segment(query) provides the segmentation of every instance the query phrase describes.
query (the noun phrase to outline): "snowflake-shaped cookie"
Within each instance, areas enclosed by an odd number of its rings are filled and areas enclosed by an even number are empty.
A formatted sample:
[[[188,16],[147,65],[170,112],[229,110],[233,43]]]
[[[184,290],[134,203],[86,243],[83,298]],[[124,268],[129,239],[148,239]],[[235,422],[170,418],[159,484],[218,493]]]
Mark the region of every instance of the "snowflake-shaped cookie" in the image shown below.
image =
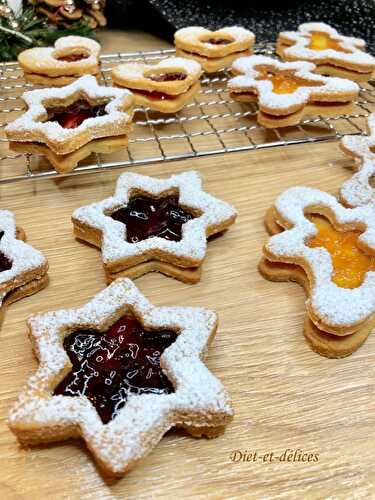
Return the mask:
[[[359,88],[357,84],[349,80],[332,77],[325,77],[314,73],[316,66],[311,63],[301,61],[295,62],[280,62],[270,57],[258,55],[239,58],[232,64],[232,71],[237,75],[228,81],[228,88],[235,99],[250,94],[255,94],[262,112],[280,117],[294,113],[302,109],[310,103],[318,104],[323,103],[338,102],[347,103],[358,96]],[[279,85],[280,89],[275,88],[275,84]],[[291,88],[286,88],[287,84]]]
[[[276,201],[274,208],[276,212],[276,220],[285,230],[271,237],[264,249],[265,258],[272,263],[292,264],[302,267],[309,280],[309,297],[306,303],[310,318],[320,330],[337,335],[347,335],[356,331],[375,313],[375,272],[367,272],[361,285],[354,288],[342,288],[332,281],[333,270],[332,257],[324,247],[309,247],[306,242],[317,234],[317,226],[306,217],[306,213],[322,214],[334,224],[339,225],[347,230],[358,230],[364,232],[358,237],[358,242],[369,255],[375,255],[375,206],[368,205],[351,209],[343,207],[333,196],[318,190],[304,187],[293,187],[281,194]]]
[[[94,75],[85,75],[71,84],[61,88],[38,89],[24,93],[22,97],[28,106],[28,110],[5,128],[7,136],[12,141],[44,143],[57,154],[66,154],[76,150],[92,140],[112,136],[124,135],[128,132],[132,116],[133,95],[128,90],[98,85]],[[80,125],[74,128],[65,128],[56,121],[49,121],[48,108],[60,109],[71,105],[80,100],[85,100],[93,105],[104,105],[103,114],[85,119]]]
[[[72,217],[75,234],[78,238],[101,248],[104,266],[109,280],[118,277],[119,272],[127,276],[135,277],[153,270],[157,270],[183,280],[180,272],[198,268],[205,257],[208,236],[221,232],[232,224],[236,217],[236,212],[232,206],[210,195],[202,190],[202,184],[199,174],[194,171],[178,174],[166,179],[158,179],[132,173],[124,173],[118,178],[115,195],[99,202],[76,209]],[[134,242],[127,241],[127,225],[112,218],[111,214],[128,205],[132,198],[137,195],[159,199],[171,194],[178,195],[178,206],[188,210],[192,217],[183,224],[180,241],[172,241],[159,236],[150,237]],[[189,276],[184,280],[194,283],[200,276]],[[146,262],[152,266],[143,267]]]
[[[0,314],[2,318],[4,310],[4,306],[13,302],[25,296],[30,295],[38,291],[46,285],[48,280],[46,275],[48,268],[48,264],[46,259],[41,252],[35,249],[30,245],[24,242],[25,236],[24,231],[17,228],[13,213],[6,210],[0,210]]]
[[[354,207],[375,202],[375,194],[374,189],[370,183],[371,178],[375,175],[375,115],[373,112],[368,119],[369,136],[364,136],[352,135],[344,136],[340,144],[341,149],[348,155],[356,160],[352,167],[356,172],[350,179],[343,184],[340,190],[340,195],[345,204]]]
[[[118,279],[81,308],[54,312],[33,316],[28,321],[30,337],[40,365],[35,375],[30,378],[9,416],[9,425],[20,441],[26,444],[55,441],[72,437],[82,437],[98,462],[108,474],[121,475],[133,466],[154,447],[166,432],[174,426],[181,427],[194,436],[214,437],[222,431],[233,415],[228,396],[222,385],[211,373],[201,361],[216,331],[217,317],[214,312],[202,308],[180,307],[155,307],[146,299],[129,279]],[[77,396],[53,395],[56,387],[73,367],[63,346],[64,340],[73,332],[88,330],[102,334],[118,320],[131,313],[140,322],[145,331],[155,332],[153,336],[162,335],[166,329],[176,332],[176,339],[162,354],[159,362],[163,372],[172,384],[173,390],[167,394],[128,394],[126,403],[108,423],[104,424],[98,413],[85,395]],[[131,351],[137,357],[137,350],[135,345]],[[126,329],[120,341],[126,340]],[[81,348],[88,347],[80,343]]]
[[[322,65],[326,71],[332,70],[332,75],[341,68],[353,72],[353,76],[357,73],[362,73],[370,77],[372,72],[375,68],[375,58],[368,53],[364,52],[365,44],[364,40],[340,35],[337,30],[324,23],[316,22],[302,24],[298,27],[298,31],[286,31],[279,34],[277,45],[277,53],[285,60],[300,60],[311,61],[318,65]],[[323,49],[310,48],[315,34],[328,38],[332,47]]]

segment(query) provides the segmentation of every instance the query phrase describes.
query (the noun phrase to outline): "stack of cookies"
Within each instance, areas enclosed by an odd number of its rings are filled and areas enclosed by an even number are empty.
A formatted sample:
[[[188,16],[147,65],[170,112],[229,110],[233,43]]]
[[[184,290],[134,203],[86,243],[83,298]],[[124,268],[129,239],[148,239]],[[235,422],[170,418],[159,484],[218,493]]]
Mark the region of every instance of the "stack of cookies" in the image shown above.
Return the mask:
[[[46,156],[58,172],[63,173],[69,172],[76,166],[79,161],[88,156],[93,152],[109,152],[126,146],[133,113],[133,96],[128,90],[98,85],[95,76],[87,75],[66,86],[61,88],[40,89],[24,93],[23,98],[28,108],[27,112],[6,127],[5,131],[10,142],[10,148],[15,151],[40,154]]]

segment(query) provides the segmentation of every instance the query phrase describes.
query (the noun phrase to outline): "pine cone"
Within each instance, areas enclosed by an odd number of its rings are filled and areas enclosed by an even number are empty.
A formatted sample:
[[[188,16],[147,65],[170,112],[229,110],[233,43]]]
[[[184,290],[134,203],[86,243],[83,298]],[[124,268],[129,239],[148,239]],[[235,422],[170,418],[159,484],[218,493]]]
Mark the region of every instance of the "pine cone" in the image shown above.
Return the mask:
[[[51,23],[65,28],[69,28],[71,24],[80,20],[84,21],[92,28],[102,27],[106,25],[107,21],[104,15],[105,0],[27,0],[29,4],[33,5],[37,13],[48,18]]]

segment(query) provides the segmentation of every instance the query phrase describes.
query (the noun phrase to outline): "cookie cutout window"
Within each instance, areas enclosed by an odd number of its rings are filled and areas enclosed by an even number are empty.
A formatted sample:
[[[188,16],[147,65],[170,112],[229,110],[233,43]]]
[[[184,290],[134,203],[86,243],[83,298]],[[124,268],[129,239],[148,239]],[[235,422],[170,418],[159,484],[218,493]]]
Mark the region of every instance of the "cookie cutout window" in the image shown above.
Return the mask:
[[[69,129],[73,129],[79,127],[86,119],[107,115],[105,108],[109,101],[93,104],[84,99],[80,99],[67,106],[55,106],[46,108],[48,116],[47,121],[50,122],[57,122],[62,128]]]
[[[170,241],[180,241],[182,237],[182,228],[185,223],[195,218],[192,212],[184,208],[179,205],[179,195],[175,193],[157,198],[153,198],[145,195],[136,195],[131,197],[127,206],[114,211],[110,216],[114,219],[126,225],[126,240],[131,243],[135,243],[153,237],[160,237]]]
[[[160,358],[162,354],[177,338],[177,333],[171,330],[147,331],[134,316],[126,314],[106,331],[102,333],[94,330],[80,330],[68,334],[63,341],[63,346],[72,364],[72,369],[54,390],[54,395],[75,396],[84,396],[89,399],[95,408],[104,424],[112,420],[125,405],[130,394],[169,394],[175,391],[173,386],[160,367]]]
[[[358,243],[358,239],[362,231],[354,230],[345,231],[337,229],[326,217],[316,214],[311,214],[306,217],[314,223],[318,231],[316,236],[308,239],[306,243],[309,248],[323,247],[330,253],[332,261],[333,269],[332,281],[341,288],[356,288],[362,284],[366,274],[369,271],[375,271],[375,255],[370,255],[364,252]]]
[[[294,92],[301,87],[320,87],[324,85],[324,83],[306,79],[296,75],[296,71],[284,70],[278,70],[271,66],[257,66],[253,68],[260,73],[256,80],[268,80],[272,82],[273,92],[277,94],[289,94]]]
[[[332,49],[339,52],[350,53],[350,51],[342,47],[341,43],[330,36],[328,32],[323,32],[313,31],[310,35],[310,42],[307,48],[314,50],[319,50],[317,51],[323,50]]]

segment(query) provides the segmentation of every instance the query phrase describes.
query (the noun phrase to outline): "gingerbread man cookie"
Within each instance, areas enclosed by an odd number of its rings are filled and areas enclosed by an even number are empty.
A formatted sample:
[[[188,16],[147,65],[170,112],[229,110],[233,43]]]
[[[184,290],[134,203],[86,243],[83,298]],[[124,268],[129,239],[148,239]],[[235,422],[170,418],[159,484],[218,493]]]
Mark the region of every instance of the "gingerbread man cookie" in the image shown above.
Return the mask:
[[[153,449],[166,432],[173,427],[181,427],[195,437],[215,437],[224,431],[225,425],[232,419],[233,413],[227,393],[216,377],[207,369],[202,360],[217,329],[217,315],[210,310],[194,307],[157,307],[152,305],[129,279],[118,279],[79,309],[62,310],[33,316],[27,322],[33,349],[40,363],[39,369],[29,380],[9,416],[9,426],[23,444],[29,445],[82,437],[98,463],[107,474],[121,476]]]
[[[22,96],[28,107],[27,111],[4,129],[10,141],[27,142],[37,142],[45,145],[58,155],[65,155],[77,150],[91,141],[105,137],[110,138],[127,135],[130,128],[133,112],[133,96],[129,91],[112,87],[100,86],[93,75],[86,75],[67,86],[61,88],[41,89],[25,92]]]
[[[293,187],[281,194],[266,215],[266,227],[272,236],[264,248],[264,257],[259,266],[260,271],[265,278],[275,281],[296,281],[304,287],[308,296],[306,303],[307,313],[304,329],[305,337],[315,351],[327,357],[344,357],[355,351],[365,340],[375,325],[375,208],[372,204],[351,209],[345,208],[332,196],[316,189],[301,187]]]
[[[36,47],[25,50],[19,54],[18,61],[24,72],[25,79],[30,82],[38,85],[57,86],[63,86],[71,83],[82,75],[89,74],[96,75],[99,71],[99,56],[101,48],[99,44],[93,40],[88,38],[77,36],[67,36],[58,39],[55,43],[54,47]]]
[[[112,78],[114,83],[122,87],[126,87],[134,93],[136,103],[145,107],[165,113],[173,113],[179,111],[189,101],[196,95],[200,88],[199,79],[202,71],[199,63],[185,58],[177,57],[173,57],[163,60],[155,64],[135,63],[126,63],[116,66],[112,71]]]
[[[200,280],[201,266],[205,257],[208,237],[221,232],[235,222],[236,212],[233,207],[203,191],[200,177],[197,172],[192,171],[172,176],[167,179],[158,179],[126,172],[118,178],[115,195],[99,202],[79,208],[74,212],[72,218],[75,236],[79,239],[101,248],[103,262],[107,280],[111,281],[120,276],[134,278],[155,270],[190,284]]]
[[[355,160],[352,167],[356,172],[350,179],[343,184],[340,190],[340,197],[346,205],[353,207],[364,205],[375,202],[375,192],[370,182],[375,173],[375,114],[370,114],[368,121],[369,136],[352,135],[344,136],[340,143],[341,149],[349,156]]]
[[[228,89],[232,98],[237,101],[248,102],[258,102],[259,110],[257,114],[258,123],[267,128],[273,128],[298,124],[305,115],[314,115],[333,116],[351,111],[354,99],[358,96],[359,88],[356,83],[340,78],[326,77],[313,73],[316,68],[314,64],[301,61],[284,63],[269,57],[257,55],[239,58],[233,64],[231,69],[233,73],[237,75],[228,81]]]
[[[0,322],[3,320],[6,307],[12,303],[25,297],[33,294],[44,288],[48,282],[47,269],[48,271],[48,264],[46,258],[37,250],[25,242],[26,236],[23,229],[16,227],[15,217],[12,212],[5,210],[0,210]]]
[[[231,63],[238,57],[251,54],[255,39],[254,34],[248,30],[238,26],[226,27],[216,31],[209,30],[202,27],[193,26],[180,29],[175,32],[174,38],[177,56],[190,58],[200,63],[203,69],[209,73],[215,72],[230,67]]]
[[[334,28],[324,23],[313,22],[303,24],[298,27],[298,31],[288,31],[280,33],[277,42],[276,52],[283,60],[290,61],[302,60],[312,62],[316,64],[318,73],[352,79],[358,81],[368,81],[372,76],[375,66],[375,58],[364,51],[365,47],[365,41],[357,38],[344,36],[340,35]]]

